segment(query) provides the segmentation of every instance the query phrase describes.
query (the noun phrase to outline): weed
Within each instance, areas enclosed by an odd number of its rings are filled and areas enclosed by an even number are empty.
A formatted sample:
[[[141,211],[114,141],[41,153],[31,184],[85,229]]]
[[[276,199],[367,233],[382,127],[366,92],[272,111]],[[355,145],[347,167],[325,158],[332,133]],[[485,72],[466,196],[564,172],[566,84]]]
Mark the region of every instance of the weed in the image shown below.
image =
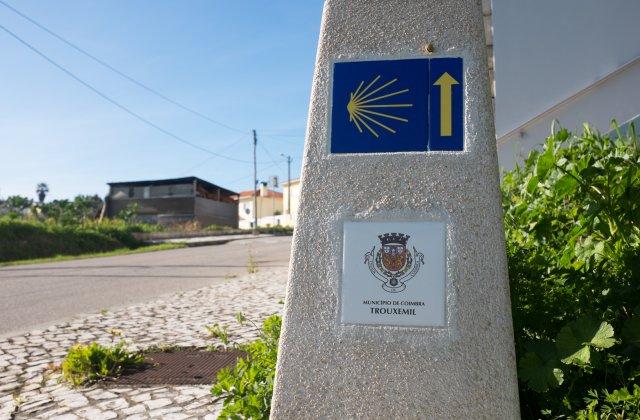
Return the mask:
[[[245,315],[241,312],[237,312],[235,316],[236,321],[242,326],[243,326],[247,319]]]
[[[205,328],[210,335],[215,338],[219,339],[225,346],[230,343],[228,331],[228,326],[222,326],[217,323],[209,326],[205,326]]]
[[[112,378],[117,378],[125,369],[140,366],[144,361],[143,356],[139,353],[130,352],[126,349],[124,341],[123,341],[112,347],[106,347],[96,343],[92,343],[88,345],[77,344],[70,349],[61,366],[64,379],[76,386],[87,384],[100,380]]]
[[[146,354],[151,353],[172,353],[177,351],[181,348],[179,346],[171,344],[155,344],[147,348],[142,352]]]
[[[250,251],[248,255],[248,257],[247,270],[249,274],[254,274],[258,272],[258,267],[251,251]]]
[[[12,396],[13,397],[14,405],[13,411],[10,413],[9,418],[10,420],[14,420],[16,417],[20,409],[21,405],[25,404],[27,402],[27,398],[21,395],[19,390],[15,392],[14,392]]]
[[[50,378],[52,374],[61,370],[61,366],[58,364],[52,363],[48,363],[50,364],[47,364],[40,381],[40,387],[44,387]]]
[[[106,332],[114,336],[122,337],[124,335],[123,330],[116,328],[108,328],[107,327]]]

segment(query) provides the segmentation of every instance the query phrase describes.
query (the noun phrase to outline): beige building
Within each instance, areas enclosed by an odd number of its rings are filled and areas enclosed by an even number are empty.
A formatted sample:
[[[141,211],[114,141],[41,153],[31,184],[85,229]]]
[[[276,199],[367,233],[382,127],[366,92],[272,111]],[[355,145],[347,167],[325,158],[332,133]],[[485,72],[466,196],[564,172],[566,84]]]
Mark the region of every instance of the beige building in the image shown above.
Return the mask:
[[[292,179],[291,181],[282,183],[283,189],[283,206],[285,218],[282,220],[282,224],[286,226],[295,226],[295,223],[299,204],[300,190],[301,186],[300,179]]]
[[[262,227],[278,225],[282,224],[281,217],[283,213],[283,193],[268,189],[265,185],[261,185],[260,189],[256,190],[258,227]],[[254,227],[254,202],[253,191],[247,190],[239,193],[238,198],[238,205],[239,227],[242,229],[250,229]]]

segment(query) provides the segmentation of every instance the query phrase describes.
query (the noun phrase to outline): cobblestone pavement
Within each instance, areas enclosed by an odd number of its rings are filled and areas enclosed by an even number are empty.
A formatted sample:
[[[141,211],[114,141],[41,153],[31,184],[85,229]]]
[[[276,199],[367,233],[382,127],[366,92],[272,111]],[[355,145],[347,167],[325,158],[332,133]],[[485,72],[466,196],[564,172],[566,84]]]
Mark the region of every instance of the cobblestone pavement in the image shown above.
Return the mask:
[[[105,387],[98,385],[82,388],[72,388],[65,384],[55,366],[59,365],[69,348],[76,343],[98,342],[104,345],[112,345],[124,338],[131,349],[143,349],[155,345],[198,347],[221,344],[206,333],[205,326],[215,323],[228,326],[231,339],[242,343],[257,338],[257,331],[250,323],[240,326],[235,320],[235,313],[242,312],[257,324],[270,315],[281,311],[287,269],[262,269],[255,274],[234,278],[219,284],[197,290],[179,293],[146,303],[119,310],[100,313],[18,336],[0,338],[0,419],[73,419],[154,418],[173,419],[196,418],[215,418],[220,408],[209,391],[210,386]]]

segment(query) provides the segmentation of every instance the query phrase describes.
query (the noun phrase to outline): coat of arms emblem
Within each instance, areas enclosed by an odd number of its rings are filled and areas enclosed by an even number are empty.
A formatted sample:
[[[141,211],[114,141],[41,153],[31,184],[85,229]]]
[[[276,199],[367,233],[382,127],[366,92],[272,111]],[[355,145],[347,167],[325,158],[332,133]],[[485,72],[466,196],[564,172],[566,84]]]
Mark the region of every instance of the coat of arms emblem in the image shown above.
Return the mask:
[[[365,263],[375,278],[382,282],[382,288],[386,291],[392,293],[397,293],[403,291],[406,287],[405,283],[411,279],[418,273],[420,266],[424,264],[424,255],[417,251],[414,246],[412,253],[407,247],[407,243],[411,236],[401,233],[385,233],[378,236],[380,243],[380,249],[376,252],[375,246],[368,252],[364,255],[365,259]]]

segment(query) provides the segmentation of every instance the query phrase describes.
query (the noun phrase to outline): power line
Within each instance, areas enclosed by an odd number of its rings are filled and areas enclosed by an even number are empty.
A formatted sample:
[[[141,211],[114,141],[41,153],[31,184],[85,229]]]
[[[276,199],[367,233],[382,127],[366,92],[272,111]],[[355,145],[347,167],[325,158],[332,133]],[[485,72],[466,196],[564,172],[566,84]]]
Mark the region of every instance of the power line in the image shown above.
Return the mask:
[[[4,1],[0,0],[0,4],[4,5],[7,8],[33,24],[39,28],[82,54],[134,84],[170,103],[182,109],[208,121],[215,124],[233,131],[240,132],[245,132],[245,130],[230,126],[214,119],[177,101],[154,89],[128,75],[101,59],[56,33],[13,7]]]
[[[197,168],[201,166],[215,158],[217,156],[210,156],[205,159],[197,164],[189,168],[188,170],[181,172],[181,176],[186,175],[187,175],[192,171]],[[250,134],[248,133],[243,133],[242,135],[227,146],[219,150],[221,151],[218,152],[222,152],[231,148],[244,139]]]
[[[253,175],[244,175],[244,176],[230,180],[231,181],[221,181],[227,184],[231,184],[236,182],[242,180],[253,177]],[[271,164],[264,166],[261,169],[263,170],[268,169],[272,167],[276,166],[275,163],[271,163]]]
[[[161,127],[132,110],[113,99],[65,68],[11,31],[2,25],[0,25],[0,28],[25,46],[76,81],[107,101],[133,117],[166,135],[180,142],[199,150],[224,159],[244,163],[254,163],[250,161],[239,159],[221,154],[210,150],[189,141]]]
[[[266,147],[263,146],[261,142],[259,145],[266,153],[268,157],[278,168],[278,169],[282,170],[279,163],[276,161]]]
[[[304,135],[300,136],[289,135],[285,136],[280,136],[272,134],[263,134],[263,136],[264,136],[277,141],[290,143],[293,144],[303,144],[304,142]]]
[[[267,135],[275,137],[295,137],[300,138],[300,137],[304,138],[305,135],[303,134],[285,134],[271,133],[268,131],[267,130]],[[0,1],[1,3],[1,0]]]

